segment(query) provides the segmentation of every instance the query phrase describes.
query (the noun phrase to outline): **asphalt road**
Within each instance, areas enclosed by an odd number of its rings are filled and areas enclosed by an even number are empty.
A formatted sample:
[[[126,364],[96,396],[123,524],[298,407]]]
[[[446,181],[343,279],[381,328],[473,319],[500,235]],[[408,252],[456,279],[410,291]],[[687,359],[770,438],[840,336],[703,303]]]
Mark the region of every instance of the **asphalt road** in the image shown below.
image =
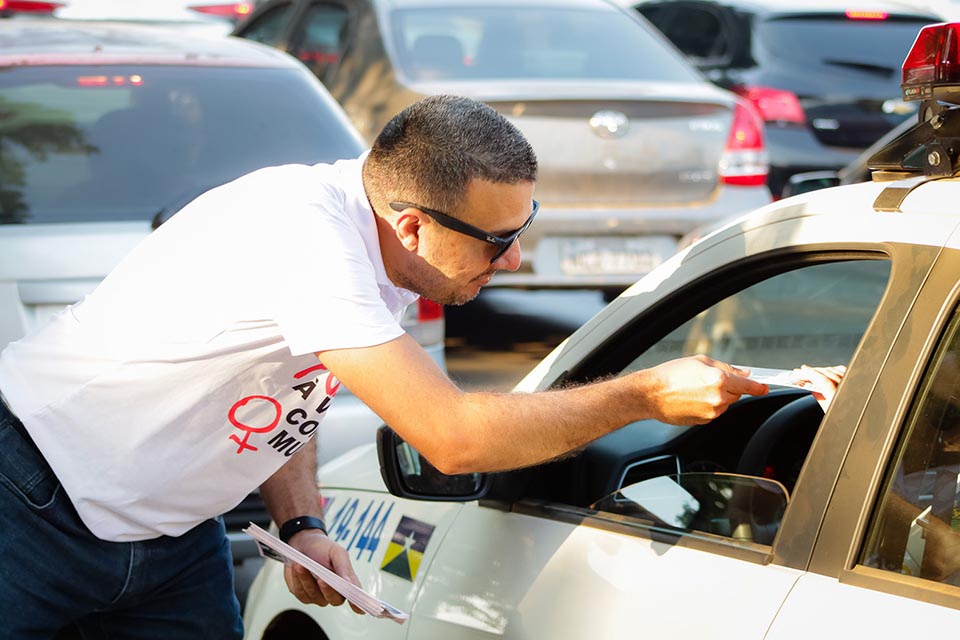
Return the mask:
[[[587,290],[565,291],[535,291],[487,289],[475,300],[461,307],[446,307],[447,334],[446,347],[447,366],[451,378],[467,389],[478,390],[508,391],[551,350],[603,307],[605,303],[600,292]]]

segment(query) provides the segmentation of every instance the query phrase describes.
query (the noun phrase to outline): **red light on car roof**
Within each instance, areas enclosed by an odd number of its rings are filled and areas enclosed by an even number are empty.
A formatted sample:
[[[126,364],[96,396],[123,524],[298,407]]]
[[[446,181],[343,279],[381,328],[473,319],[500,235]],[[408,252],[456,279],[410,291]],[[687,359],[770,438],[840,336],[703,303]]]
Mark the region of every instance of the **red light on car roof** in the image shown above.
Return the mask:
[[[63,6],[63,3],[50,2],[35,0],[0,0],[0,10],[11,12],[32,13],[48,14]]]
[[[933,98],[938,89],[953,86],[955,91],[960,83],[960,23],[943,23],[924,27],[920,31],[902,66],[902,92],[905,100],[920,100]]]
[[[887,20],[889,13],[881,11],[859,10],[846,10],[846,18],[854,20]]]
[[[220,4],[202,5],[195,5],[188,7],[192,10],[201,13],[223,17],[236,18],[245,16],[251,13],[253,8],[252,4],[247,2]]]

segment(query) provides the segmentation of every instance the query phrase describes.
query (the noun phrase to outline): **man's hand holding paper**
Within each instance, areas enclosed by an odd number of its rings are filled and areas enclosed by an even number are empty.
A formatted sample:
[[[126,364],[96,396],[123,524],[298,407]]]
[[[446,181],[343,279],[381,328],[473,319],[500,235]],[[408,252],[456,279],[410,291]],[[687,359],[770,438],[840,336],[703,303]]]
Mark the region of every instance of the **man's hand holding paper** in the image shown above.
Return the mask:
[[[293,547],[358,587],[360,587],[360,581],[353,569],[345,549],[331,540],[327,535],[317,530],[306,530],[297,534],[291,541]],[[285,582],[293,595],[304,604],[317,604],[321,606],[331,605],[338,606],[345,602],[344,596],[322,580],[316,577],[304,566],[293,563],[286,563],[284,567]],[[350,603],[351,608],[358,614],[364,613],[357,605]]]

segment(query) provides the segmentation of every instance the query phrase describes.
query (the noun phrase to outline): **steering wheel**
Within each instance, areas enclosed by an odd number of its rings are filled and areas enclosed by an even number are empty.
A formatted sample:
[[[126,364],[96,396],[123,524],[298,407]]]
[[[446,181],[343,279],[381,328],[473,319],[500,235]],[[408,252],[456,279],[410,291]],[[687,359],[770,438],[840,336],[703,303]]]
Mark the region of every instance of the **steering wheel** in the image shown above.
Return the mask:
[[[780,482],[792,492],[800,467],[823,419],[823,412],[814,395],[808,394],[790,402],[771,414],[754,433],[748,441],[736,466],[736,472],[744,475],[770,477]]]
[[[736,472],[743,475],[770,478],[781,483],[792,493],[803,462],[822,421],[823,412],[814,395],[808,394],[788,403],[769,416],[749,439],[736,466]],[[766,512],[758,504],[746,505],[754,541],[771,545],[779,527],[779,521],[765,523],[756,521],[756,514]]]

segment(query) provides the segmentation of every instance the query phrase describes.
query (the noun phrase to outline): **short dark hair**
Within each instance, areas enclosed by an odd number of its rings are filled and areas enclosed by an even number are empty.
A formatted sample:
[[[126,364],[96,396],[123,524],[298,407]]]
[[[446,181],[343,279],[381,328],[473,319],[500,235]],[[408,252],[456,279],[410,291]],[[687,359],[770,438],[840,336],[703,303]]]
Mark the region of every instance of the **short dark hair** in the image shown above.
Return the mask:
[[[537,181],[537,162],[534,150],[519,130],[502,115],[489,106],[465,97],[438,95],[423,99],[404,109],[386,124],[372,146],[363,169],[364,182],[372,201],[379,208],[385,207],[388,200],[409,201],[456,215],[463,201],[468,183],[475,178],[497,183],[512,184]]]

